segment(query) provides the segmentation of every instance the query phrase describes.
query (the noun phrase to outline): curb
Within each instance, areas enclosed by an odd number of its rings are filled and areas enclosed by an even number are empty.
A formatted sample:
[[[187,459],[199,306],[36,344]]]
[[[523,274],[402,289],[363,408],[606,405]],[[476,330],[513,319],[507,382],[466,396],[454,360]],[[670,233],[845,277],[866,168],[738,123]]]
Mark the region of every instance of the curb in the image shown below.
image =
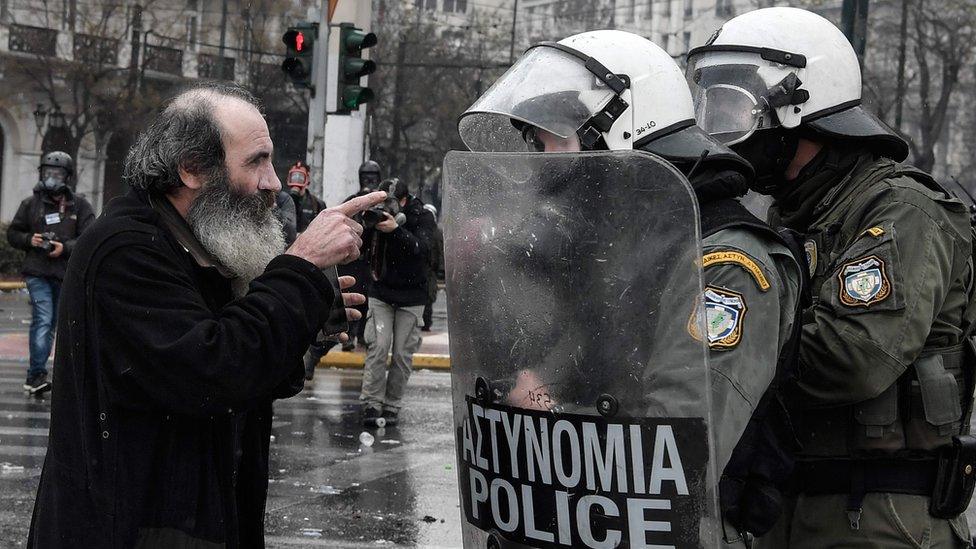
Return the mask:
[[[365,358],[365,354],[361,353],[337,351],[329,353],[319,361],[318,367],[328,367],[354,369],[358,369],[363,367]],[[449,355],[429,354],[418,353],[414,355],[413,364],[414,369],[422,368],[447,371],[451,368]]]
[[[22,289],[26,288],[26,284],[23,282],[0,282],[0,291],[13,291]]]

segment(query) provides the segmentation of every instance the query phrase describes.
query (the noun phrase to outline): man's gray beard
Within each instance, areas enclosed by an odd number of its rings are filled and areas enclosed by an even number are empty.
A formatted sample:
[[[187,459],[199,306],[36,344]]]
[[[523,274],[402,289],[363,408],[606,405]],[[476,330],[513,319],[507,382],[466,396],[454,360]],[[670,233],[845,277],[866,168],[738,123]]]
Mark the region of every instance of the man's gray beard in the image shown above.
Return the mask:
[[[228,178],[224,172],[205,185],[200,194],[189,208],[187,220],[194,234],[206,250],[238,277],[233,283],[234,294],[238,296],[244,295],[250,282],[264,271],[270,261],[285,251],[285,241],[281,222],[273,213],[274,199],[268,200],[268,191],[259,191],[252,195],[240,195],[231,188]]]

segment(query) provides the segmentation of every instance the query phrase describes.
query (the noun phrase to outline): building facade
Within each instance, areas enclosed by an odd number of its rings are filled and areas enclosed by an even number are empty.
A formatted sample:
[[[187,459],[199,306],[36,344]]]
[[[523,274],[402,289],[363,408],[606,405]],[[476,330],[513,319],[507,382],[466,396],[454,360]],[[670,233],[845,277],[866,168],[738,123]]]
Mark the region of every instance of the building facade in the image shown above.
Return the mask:
[[[197,79],[235,80],[247,86],[263,99],[276,144],[279,171],[290,157],[304,158],[307,104],[286,85],[280,66],[284,51],[280,36],[288,25],[305,17],[308,2],[285,0],[246,1],[232,0],[76,1],[0,0],[0,181],[0,221],[9,222],[22,199],[30,194],[37,181],[38,158],[47,150],[66,149],[76,155],[77,191],[85,194],[98,210],[112,197],[125,192],[120,177],[123,158],[140,124],[175,86]]]

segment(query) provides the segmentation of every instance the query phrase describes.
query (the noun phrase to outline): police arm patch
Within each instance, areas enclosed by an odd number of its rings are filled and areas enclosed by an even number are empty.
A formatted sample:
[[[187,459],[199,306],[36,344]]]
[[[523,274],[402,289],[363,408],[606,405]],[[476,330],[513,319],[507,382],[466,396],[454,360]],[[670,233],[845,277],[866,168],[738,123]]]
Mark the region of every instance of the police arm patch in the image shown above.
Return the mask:
[[[804,247],[806,259],[809,270],[809,275],[811,278],[815,276],[818,263],[818,253],[817,242],[811,239],[804,242]]]
[[[704,255],[702,265],[703,269],[714,265],[725,264],[734,264],[738,265],[750,273],[761,291],[765,292],[769,290],[771,286],[767,278],[757,263],[746,254],[739,252],[728,250],[715,252]]]
[[[707,285],[704,292],[705,322],[708,344],[711,349],[718,350],[728,350],[737,346],[741,342],[744,319],[747,309],[746,303],[742,294],[726,289]]]
[[[843,264],[838,273],[840,292],[839,298],[842,304],[849,307],[869,307],[874,304],[882,302],[892,294],[892,286],[887,272],[885,261],[876,255],[870,255]]]

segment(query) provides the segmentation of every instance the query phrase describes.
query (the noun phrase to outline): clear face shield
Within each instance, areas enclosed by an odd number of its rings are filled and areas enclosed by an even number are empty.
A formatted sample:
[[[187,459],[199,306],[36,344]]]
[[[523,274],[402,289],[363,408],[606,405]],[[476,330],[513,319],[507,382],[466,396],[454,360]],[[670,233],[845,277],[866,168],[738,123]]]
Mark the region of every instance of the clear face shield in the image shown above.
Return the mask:
[[[460,118],[458,130],[463,141],[473,151],[496,152],[512,152],[554,150],[551,146],[547,147],[547,140],[567,147],[574,142],[578,145],[577,132],[617,94],[587,69],[581,59],[554,47],[540,46],[529,50],[472,105]]]
[[[762,67],[757,64],[744,63],[741,59],[735,62],[719,63],[713,54],[704,53],[690,57],[686,74],[693,98],[697,124],[709,134],[725,145],[732,145],[743,142],[759,130],[780,126],[775,110],[778,105],[781,85],[769,87],[761,75]]]

